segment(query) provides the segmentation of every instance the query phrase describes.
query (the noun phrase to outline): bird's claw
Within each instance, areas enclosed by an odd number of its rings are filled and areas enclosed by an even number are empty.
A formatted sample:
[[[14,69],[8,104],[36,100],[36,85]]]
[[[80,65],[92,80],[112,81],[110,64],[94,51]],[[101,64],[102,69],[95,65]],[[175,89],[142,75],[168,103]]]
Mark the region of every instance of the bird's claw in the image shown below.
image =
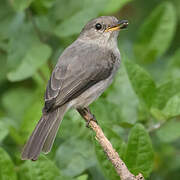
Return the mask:
[[[90,126],[89,125],[91,121],[93,121],[97,123],[98,125],[98,122],[93,114],[92,117],[88,119],[86,123],[86,127],[89,128]]]

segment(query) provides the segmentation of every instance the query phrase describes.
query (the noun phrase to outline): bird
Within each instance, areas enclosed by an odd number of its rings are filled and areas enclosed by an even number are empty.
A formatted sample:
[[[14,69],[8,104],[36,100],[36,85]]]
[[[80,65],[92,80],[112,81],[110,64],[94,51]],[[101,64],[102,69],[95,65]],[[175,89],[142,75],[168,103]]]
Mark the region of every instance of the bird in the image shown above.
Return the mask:
[[[21,160],[37,160],[41,152],[47,153],[50,152],[58,130],[63,117],[68,110],[72,108],[79,110],[86,108],[101,95],[112,82],[116,73],[120,66],[121,59],[120,52],[118,48],[117,38],[121,29],[125,29],[128,25],[128,20],[119,20],[113,16],[100,16],[102,17],[95,18],[89,21],[84,27],[76,40],[63,51],[58,60],[58,61],[53,70],[47,85],[44,97],[44,106],[42,111],[42,115],[39,121],[24,147],[21,156]]]

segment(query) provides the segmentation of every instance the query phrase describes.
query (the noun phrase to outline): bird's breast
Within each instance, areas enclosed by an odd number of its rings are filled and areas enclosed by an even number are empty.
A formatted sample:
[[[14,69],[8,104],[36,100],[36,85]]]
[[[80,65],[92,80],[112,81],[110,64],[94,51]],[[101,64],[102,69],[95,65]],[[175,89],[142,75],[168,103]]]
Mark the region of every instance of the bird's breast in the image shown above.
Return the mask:
[[[108,87],[112,82],[115,75],[118,69],[119,64],[118,62],[118,66],[116,61],[116,66],[114,66],[111,74],[108,78],[99,82],[88,89],[79,96],[71,101],[69,104],[69,106],[77,109],[78,108],[88,107],[91,103],[97,99]]]

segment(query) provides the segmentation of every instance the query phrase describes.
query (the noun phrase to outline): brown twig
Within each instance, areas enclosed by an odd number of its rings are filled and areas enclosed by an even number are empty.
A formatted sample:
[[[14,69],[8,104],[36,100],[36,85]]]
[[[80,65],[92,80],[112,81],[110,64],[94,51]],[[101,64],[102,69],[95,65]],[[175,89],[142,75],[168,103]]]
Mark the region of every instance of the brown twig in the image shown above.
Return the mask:
[[[107,156],[109,160],[110,160],[121,180],[144,180],[144,178],[142,174],[140,173],[136,176],[135,176],[130,172],[125,164],[121,159],[118,154],[113,148],[111,143],[110,142],[106,137],[103,132],[101,128],[97,123],[94,116],[92,114],[88,108],[83,108],[85,109],[77,109],[78,111],[85,120],[87,123],[96,134],[96,139],[99,143],[103,149]]]

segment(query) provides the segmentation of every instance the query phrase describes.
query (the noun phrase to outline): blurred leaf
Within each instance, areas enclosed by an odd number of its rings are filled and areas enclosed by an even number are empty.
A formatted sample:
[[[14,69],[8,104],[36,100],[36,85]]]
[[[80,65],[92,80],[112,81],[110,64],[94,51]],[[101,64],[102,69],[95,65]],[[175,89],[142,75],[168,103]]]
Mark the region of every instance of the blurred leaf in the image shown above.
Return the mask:
[[[180,68],[180,60],[179,62],[180,54],[180,48],[177,50],[176,50],[172,58],[171,57],[170,65],[174,67]]]
[[[15,124],[16,124],[18,128],[18,120],[19,122],[24,114],[25,109],[29,106],[32,101],[33,93],[30,89],[22,88],[13,88],[3,94],[2,101],[3,106],[8,113],[8,116],[14,118],[12,119],[17,120]]]
[[[36,97],[35,100],[31,103],[30,107],[29,107],[25,110],[25,114],[20,128],[21,135],[24,139],[24,142],[30,134],[31,134],[37,123],[40,119],[42,114],[43,102],[42,103],[43,98],[39,98],[38,102]]]
[[[40,156],[38,160],[36,161],[25,161],[20,167],[19,173],[20,175],[20,179],[23,180],[33,180],[31,179],[37,180],[35,179],[42,180],[52,180],[57,178],[57,176],[59,180],[63,180],[65,179],[61,178],[60,171],[53,162],[44,156]]]
[[[28,55],[29,50],[32,49],[32,44],[39,42],[37,35],[36,35],[31,22],[24,22],[23,18],[22,21],[18,26],[12,33],[11,36],[12,36],[8,42],[7,50],[8,54],[8,56],[7,63],[9,68],[13,70],[16,68],[18,68],[19,64],[22,63],[23,59],[24,58],[27,53]],[[16,20],[15,22],[17,22]]]
[[[85,123],[76,110],[72,109],[68,111],[65,115],[61,124],[60,129],[58,133],[59,137],[63,138],[64,139],[69,140],[70,136],[70,134],[76,136],[82,136],[83,138],[88,137],[91,135],[91,132],[86,130],[85,125]],[[71,133],[68,131],[66,130],[69,129],[70,126],[71,128]],[[70,144],[71,142],[71,141],[69,142]],[[66,142],[68,143],[68,141]]]
[[[107,178],[108,179],[114,180],[119,179],[119,177],[116,172],[111,162],[109,161],[102,148],[96,140],[95,142],[95,148],[96,154],[98,161],[99,164],[104,174]],[[126,145],[120,137],[114,132],[110,129],[106,128],[103,128],[106,136],[109,140],[113,146],[114,150],[115,148],[121,158],[123,157],[125,151]]]
[[[136,124],[131,130],[130,134],[128,138],[128,142],[126,154],[125,158],[125,162],[127,166],[132,173],[136,175],[139,173],[142,173],[146,179],[149,175],[152,170],[153,164],[153,152],[151,140],[147,132],[144,127],[140,124]]]
[[[180,138],[180,122],[178,121],[173,120],[168,122],[167,122],[156,132],[158,137],[164,142],[168,143],[176,140]]]
[[[102,171],[101,171],[99,166],[96,162],[96,165],[88,169],[88,170],[90,173],[89,178],[88,176],[88,180],[107,180],[102,173]]]
[[[0,142],[4,140],[3,139],[7,136],[9,131],[8,130],[6,123],[5,121],[4,123],[4,121],[0,119]]]
[[[150,110],[151,114],[156,120],[161,121],[167,120],[169,118],[160,110],[155,108],[151,108]]]
[[[56,38],[57,39],[50,37],[53,39],[50,39],[49,34],[50,36],[52,32],[53,33],[56,22],[55,19],[51,19],[53,18],[49,15],[50,16],[33,16],[35,23],[36,21],[36,26],[38,27],[41,32],[40,31],[41,35],[41,38],[45,41],[49,40],[53,42],[53,43],[57,43],[53,40],[56,40],[58,43],[58,39]],[[54,55],[55,52],[54,51],[52,55]],[[57,48],[59,49],[59,47],[54,47]],[[62,45],[61,43],[60,45]],[[57,59],[56,60],[57,62]]]
[[[29,7],[31,3],[33,0],[15,0],[11,1],[11,2],[13,6],[16,11],[22,11]]]
[[[80,174],[84,171],[90,167],[94,165],[95,161],[93,152],[93,148],[91,144],[91,143],[88,142],[87,139],[81,138],[72,138],[66,141],[62,144],[60,146],[56,153],[56,157],[57,163],[60,168],[63,175],[72,177],[76,176]]]
[[[141,123],[146,123],[151,117],[150,116],[149,109],[144,105],[145,104],[140,102],[138,108],[138,122]]]
[[[129,82],[128,76],[125,67],[123,63],[122,63],[120,68],[118,71],[112,84],[105,92],[103,95],[105,96],[107,102],[103,102],[97,107],[94,109],[98,108],[100,113],[99,112],[100,117],[105,116],[109,118],[109,116],[115,119],[115,114],[117,118],[116,118],[119,123],[123,126],[123,124],[133,125],[137,120],[137,110],[139,101]],[[94,103],[100,103],[100,100]],[[103,110],[107,112],[102,113]],[[106,103],[106,106],[102,105]],[[109,120],[108,118],[108,122],[111,123]]]
[[[106,3],[108,4],[106,5],[104,10],[103,13],[104,14],[108,14],[108,15],[116,12],[126,4],[131,1],[133,0],[110,0]]]
[[[14,13],[8,1],[3,1],[5,0],[1,1],[0,2],[2,4],[3,2],[3,6],[1,5],[0,8],[0,28],[1,26],[0,31],[0,40],[4,40],[8,38],[9,27],[11,24],[12,20],[14,16]]]
[[[45,63],[46,63],[51,54],[51,50],[49,46],[39,42],[39,43],[37,42],[33,44],[31,48],[27,53],[23,59],[22,63],[19,66],[16,70],[9,73],[8,74],[8,79],[11,81],[20,81],[30,77]]]
[[[165,53],[166,51],[169,47],[173,38],[175,30],[176,24],[176,17],[175,10],[173,6],[170,2],[165,2],[161,4],[160,4],[145,21],[145,22],[140,28],[139,36],[134,48],[134,51],[138,61],[145,62],[151,62],[155,60]]]
[[[85,24],[91,19],[96,17],[103,8],[104,6],[104,1],[107,1],[105,0],[94,0],[90,1],[86,0],[83,4],[84,5],[81,10],[78,11],[72,16],[63,21],[61,24],[56,27],[55,31],[54,31],[56,35],[60,37],[64,37],[71,36],[75,34],[79,34]],[[74,28],[69,28],[72,27]]]
[[[0,147],[0,168],[1,166],[0,171],[0,176],[1,180],[15,180],[17,179],[17,175],[16,174],[14,165],[9,155]]]
[[[82,175],[78,177],[77,176],[76,180],[87,180],[88,179],[88,175]]]
[[[155,83],[151,77],[146,71],[136,64],[133,63],[129,61],[125,61],[125,64],[126,68],[129,78],[130,81],[134,90],[139,98],[141,100],[148,106],[146,107],[151,107],[153,100],[156,94],[156,87]]]
[[[119,125],[124,119],[121,116],[121,109],[116,105],[107,101],[105,98],[99,98],[96,102],[92,104],[92,109],[91,107],[93,114],[97,115],[96,116],[96,119],[101,123],[108,125],[109,127],[113,127],[111,126],[117,124]],[[106,104],[106,106],[103,105]]]
[[[160,108],[158,109],[163,109],[165,106],[167,102],[173,95],[177,94],[180,90],[180,79],[174,79],[170,80],[160,85],[157,88],[156,98],[154,98],[153,107]]]
[[[53,5],[55,1],[56,0],[35,0],[35,2],[34,0],[32,4],[32,8],[36,13],[40,14],[44,14],[48,13],[49,7],[50,9]]]
[[[2,52],[2,55],[0,51],[0,58],[1,62],[0,71],[1,72],[0,79],[0,84],[1,82],[2,81],[6,79],[7,67],[7,57],[5,53],[3,54]]]
[[[170,77],[172,79],[176,78],[180,78],[180,49],[176,50],[173,56],[170,60],[167,68],[167,73],[168,77]]]
[[[180,93],[179,93],[175,95],[169,99],[164,109],[163,110],[164,114],[169,118],[174,118],[172,117],[180,116]]]
[[[9,134],[13,140],[17,145],[19,145],[23,146],[24,144],[24,140],[23,142],[24,138],[25,137],[21,136],[21,133],[20,135],[19,130],[13,126],[10,126],[9,129]],[[16,125],[17,127],[17,124]]]
[[[92,18],[96,17],[96,13],[95,15],[94,12],[90,9],[87,9],[80,11],[73,16],[68,19],[60,24],[60,25],[56,27],[55,32],[56,35],[60,37],[65,37],[80,33],[80,32],[83,27],[87,22],[88,21]],[[69,28],[72,27],[74,28]]]
[[[68,18],[72,16],[83,8],[84,4],[86,1],[87,0],[81,1],[83,0],[75,0],[77,1],[71,0],[60,0],[62,1],[56,0],[53,8],[52,15],[53,13],[53,18],[59,20],[63,20]],[[67,10],[68,8],[68,12]]]
[[[25,12],[19,12],[15,14],[14,13],[13,17],[10,22],[9,27],[7,27],[8,29],[6,30],[8,34],[8,36],[10,39],[14,37],[14,35],[20,35],[17,33],[20,33],[21,29],[21,27],[24,31],[23,27],[24,29],[23,25],[25,24],[23,24],[25,20],[26,16]],[[28,28],[27,26],[26,28]],[[20,40],[20,37],[19,38]]]

